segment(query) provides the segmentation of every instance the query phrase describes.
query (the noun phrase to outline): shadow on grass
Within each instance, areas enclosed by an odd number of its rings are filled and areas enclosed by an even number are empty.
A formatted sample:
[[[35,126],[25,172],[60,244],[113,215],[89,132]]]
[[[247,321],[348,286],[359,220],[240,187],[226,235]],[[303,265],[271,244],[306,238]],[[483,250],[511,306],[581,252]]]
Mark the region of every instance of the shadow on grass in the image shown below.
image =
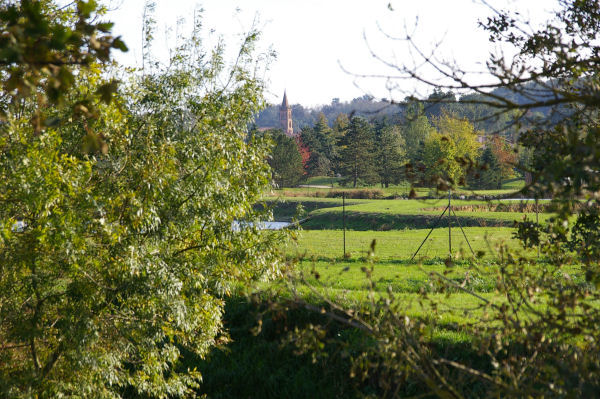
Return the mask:
[[[351,362],[374,345],[372,338],[365,332],[336,323],[324,316],[291,304],[283,307],[271,308],[269,300],[249,301],[245,298],[228,298],[225,311],[225,323],[233,340],[227,346],[213,349],[205,360],[185,352],[181,368],[199,368],[204,378],[198,393],[211,398],[335,398],[382,397],[381,378],[376,363],[372,365],[372,372],[364,379],[351,377]],[[458,342],[440,336],[436,341],[430,343],[431,350],[443,357],[472,364],[486,364],[487,360],[478,355],[468,342]],[[298,350],[291,331],[311,330],[314,326],[320,326],[324,331],[323,344],[304,352]],[[403,382],[398,391],[400,397],[422,395],[428,389],[416,379]],[[478,396],[485,390],[484,386],[469,385],[463,387],[468,396]],[[262,327],[259,333],[254,332],[260,318]],[[455,325],[449,326],[449,331],[461,329]]]
[[[367,213],[349,212],[346,216],[345,229],[359,231],[383,231],[409,229],[431,229],[439,218],[439,215],[400,215],[373,213]],[[329,230],[342,229],[344,226],[341,213],[332,212],[321,215],[315,215],[310,217],[302,226],[305,230]],[[461,216],[459,218],[462,227],[512,227],[515,223],[512,221],[493,219],[483,219],[475,217]],[[443,217],[436,226],[441,228],[447,227],[449,222],[456,227],[456,220]]]
[[[418,256],[411,262],[410,257],[401,259],[395,258],[387,259],[389,258],[380,259],[376,257],[372,258],[369,258],[365,256],[357,257],[341,257],[316,256],[308,257],[309,256],[299,259],[305,262],[325,262],[333,264],[341,263],[356,264],[365,264],[368,260],[369,264],[378,265],[401,265],[405,266],[428,265],[444,265],[447,261],[447,257],[441,257],[437,256],[433,257]],[[473,258],[469,257],[459,259],[455,259],[451,262],[455,265],[468,267],[473,263]],[[286,260],[298,260],[299,258],[295,256],[287,256]]]

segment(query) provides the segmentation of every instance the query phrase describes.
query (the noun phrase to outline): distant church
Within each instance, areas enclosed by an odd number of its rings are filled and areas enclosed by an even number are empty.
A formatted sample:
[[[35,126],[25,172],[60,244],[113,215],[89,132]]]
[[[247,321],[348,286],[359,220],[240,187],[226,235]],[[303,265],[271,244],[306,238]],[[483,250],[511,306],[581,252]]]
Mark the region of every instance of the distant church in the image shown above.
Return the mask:
[[[283,101],[279,109],[279,127],[289,136],[294,136],[292,117],[292,110],[288,103],[286,91],[284,91]]]
[[[258,131],[263,132],[268,131],[272,129],[279,129],[283,131],[287,136],[291,137],[296,136],[293,129],[292,114],[292,110],[288,102],[286,90],[284,93],[282,104],[279,107],[279,124],[276,126],[264,126],[258,127]],[[269,119],[269,122],[274,123],[272,115]]]

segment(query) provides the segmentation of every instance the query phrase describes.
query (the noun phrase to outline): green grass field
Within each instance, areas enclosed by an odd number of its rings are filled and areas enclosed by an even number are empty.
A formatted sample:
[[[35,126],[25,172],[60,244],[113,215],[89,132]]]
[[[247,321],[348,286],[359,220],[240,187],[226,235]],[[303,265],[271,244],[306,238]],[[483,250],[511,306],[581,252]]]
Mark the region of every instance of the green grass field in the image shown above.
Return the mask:
[[[494,283],[490,278],[501,247],[506,247],[513,251],[521,251],[519,243],[514,238],[514,222],[526,217],[535,221],[534,202],[493,200],[489,201],[452,200],[452,214],[441,216],[448,203],[448,199],[350,199],[345,202],[345,234],[342,203],[340,198],[286,197],[275,200],[267,199],[273,205],[275,219],[303,218],[302,229],[281,249],[288,259],[299,259],[299,269],[305,272],[310,270],[323,277],[320,281],[307,279],[329,293],[341,292],[356,298],[366,295],[368,285],[361,270],[366,265],[374,267],[373,278],[375,291],[384,291],[391,287],[394,292],[410,296],[423,290],[432,291],[429,272],[447,273],[450,278],[462,281],[475,292],[488,294],[494,291]],[[451,256],[454,268],[450,271],[444,263]],[[541,222],[550,216],[546,213],[538,213]],[[294,215],[300,207],[304,209],[302,214]],[[370,250],[374,241],[374,251]]]
[[[304,209],[302,229],[281,249],[289,259],[296,259],[298,270],[306,277],[302,284],[312,286],[327,297],[356,305],[367,298],[370,292],[381,296],[390,290],[409,305],[411,316],[422,317],[430,311],[415,305],[423,292],[435,295],[454,290],[452,298],[444,302],[451,305],[442,317],[462,325],[472,322],[474,315],[465,316],[462,309],[476,307],[477,303],[475,297],[441,283],[438,275],[444,275],[450,282],[492,300],[494,296],[497,262],[501,248],[535,257],[535,250],[523,251],[518,241],[514,239],[513,223],[526,217],[535,221],[534,202],[493,200],[489,201],[452,200],[453,213],[451,219],[447,215],[439,219],[447,204],[448,199],[351,199],[346,201],[345,253],[342,211],[342,200],[337,198],[280,197],[274,209],[275,216],[291,218],[300,204]],[[542,212],[537,216],[541,222],[550,216]],[[365,268],[371,270],[369,279],[366,275]],[[429,231],[437,223],[438,228]],[[310,290],[299,289],[308,294]]]
[[[376,240],[374,259],[378,260],[393,261],[404,264],[408,262],[428,233],[425,229],[407,229],[403,230],[383,231],[346,231],[346,253],[352,260],[357,261],[367,256],[372,241]],[[332,261],[342,259],[343,255],[343,238],[344,234],[342,230],[305,230],[298,233],[297,241],[288,243],[284,250],[287,256],[300,256],[311,259]],[[452,228],[452,249],[454,254],[460,253],[467,257],[472,257],[465,235],[475,252],[482,251],[486,253],[486,257],[495,257],[496,248],[501,244],[506,244],[517,249],[517,242],[512,239],[513,229],[500,227],[465,227],[463,232],[458,228]],[[419,252],[415,260],[425,260],[435,258],[448,257],[448,228],[440,228],[433,231]]]
[[[425,242],[428,230],[412,229],[389,231],[346,231],[346,257],[343,256],[343,230],[305,230],[299,232],[296,239],[288,243],[283,249],[287,256],[298,259],[298,270],[304,278],[303,284],[311,286],[323,295],[337,302],[341,302],[351,306],[359,306],[371,293],[377,296],[386,296],[388,291],[400,296],[410,317],[424,317],[432,310],[420,300],[423,293],[433,294],[436,301],[444,293],[453,292],[452,296],[442,301],[446,307],[437,308],[442,322],[463,325],[473,322],[479,313],[464,314],[464,308],[475,308],[482,304],[473,296],[465,293],[454,286],[458,286],[494,301],[497,260],[500,246],[505,245],[518,252],[520,246],[512,237],[513,229],[502,227],[466,227],[463,232],[456,228],[452,230],[452,257],[449,256],[448,228],[435,229]],[[441,282],[440,275],[452,282],[453,286]],[[465,238],[465,234],[477,256],[473,256]],[[415,259],[410,261],[422,242],[423,244]],[[375,240],[374,253],[370,251],[373,240]]]

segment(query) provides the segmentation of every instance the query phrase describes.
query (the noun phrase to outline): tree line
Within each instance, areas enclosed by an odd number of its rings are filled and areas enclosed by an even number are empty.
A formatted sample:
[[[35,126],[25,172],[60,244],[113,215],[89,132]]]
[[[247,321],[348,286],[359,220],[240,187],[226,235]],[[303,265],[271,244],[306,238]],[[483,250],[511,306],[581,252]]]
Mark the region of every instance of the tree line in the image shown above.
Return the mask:
[[[338,114],[331,124],[324,113],[320,113],[314,125],[303,127],[296,138],[287,137],[279,130],[268,131],[275,143],[270,162],[273,169],[275,183],[279,186],[294,186],[307,177],[327,176],[340,178],[341,184],[353,187],[379,184],[383,187],[409,180],[421,186],[444,188],[440,181],[450,181],[465,187],[481,189],[500,189],[503,181],[517,175],[519,163],[523,164],[527,162],[525,155],[518,156],[510,139],[506,134],[490,133],[477,129],[472,121],[453,112],[452,107],[440,108],[437,113],[428,115],[426,106],[421,102],[412,101],[405,105],[401,119],[389,117],[369,119],[360,115]]]
[[[504,88],[497,88],[488,93],[483,94],[475,92],[459,96],[453,89],[434,88],[427,98],[417,99],[423,106],[423,113],[431,120],[449,112],[459,118],[465,118],[471,121],[476,129],[489,135],[498,134],[515,140],[520,130],[514,122],[517,116],[528,124],[532,121],[546,119],[556,122],[569,111],[564,107],[558,109],[543,105],[530,109],[523,115],[516,111],[498,113],[499,98],[509,99],[515,108],[533,99],[542,102],[553,95],[546,86],[533,82],[523,83],[523,89],[527,91],[527,95],[512,92]],[[367,94],[348,101],[342,101],[338,98],[333,98],[330,104],[310,108],[297,104],[291,104],[294,129],[299,130],[316,125],[322,113],[331,125],[339,114],[362,116],[370,120],[387,120],[394,123],[400,123],[410,114],[415,98],[407,97],[401,101],[391,101],[385,98],[377,99]],[[266,106],[256,116],[255,124],[260,128],[270,128],[279,124],[279,103]]]

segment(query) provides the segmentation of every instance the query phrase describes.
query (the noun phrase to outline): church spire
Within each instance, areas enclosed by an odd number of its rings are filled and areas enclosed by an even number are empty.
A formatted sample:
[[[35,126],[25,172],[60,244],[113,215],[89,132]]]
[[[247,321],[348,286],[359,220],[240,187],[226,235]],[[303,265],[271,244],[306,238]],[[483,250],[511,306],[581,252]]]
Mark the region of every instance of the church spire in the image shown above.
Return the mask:
[[[279,110],[279,120],[281,129],[289,136],[293,136],[294,135],[292,119],[292,111],[290,106],[288,102],[286,90],[284,90],[284,94],[282,103]]]
[[[289,107],[287,96],[286,90],[284,90],[284,95],[282,105],[282,107],[287,107],[285,108]]]

